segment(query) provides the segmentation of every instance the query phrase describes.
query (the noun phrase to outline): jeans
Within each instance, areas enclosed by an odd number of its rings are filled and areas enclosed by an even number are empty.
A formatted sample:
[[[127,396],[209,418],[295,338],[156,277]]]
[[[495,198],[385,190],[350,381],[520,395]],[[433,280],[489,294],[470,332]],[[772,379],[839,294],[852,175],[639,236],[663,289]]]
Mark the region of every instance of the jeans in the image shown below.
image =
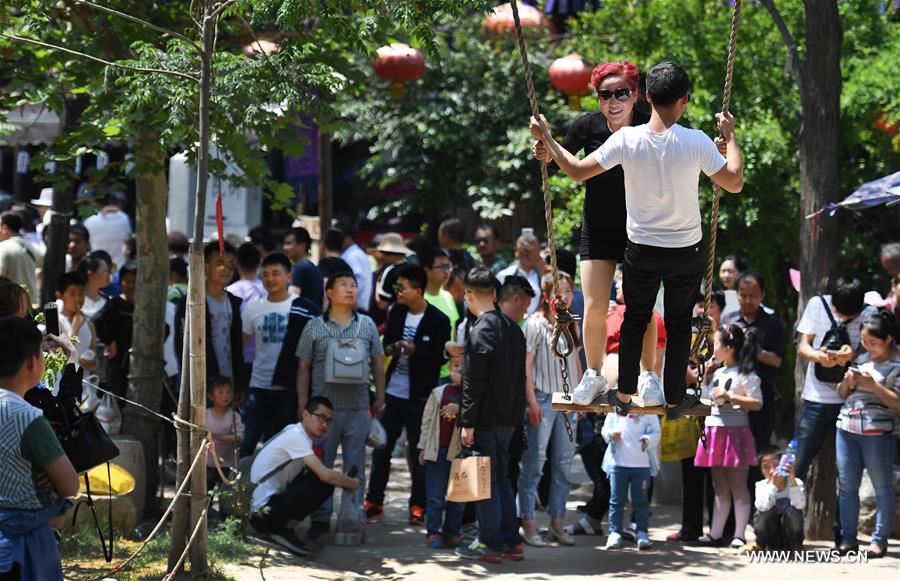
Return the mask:
[[[664,319],[667,336],[663,382],[666,402],[670,404],[679,404],[685,396],[685,371],[689,358],[692,334],[691,323],[693,309],[699,290],[704,259],[701,243],[682,248],[663,248],[637,244],[629,241],[626,246],[623,268],[623,289],[625,302],[628,306],[621,329],[619,360],[619,390],[624,394],[636,394],[644,334],[651,317],[661,282],[664,286]]]
[[[421,430],[421,425],[425,402],[402,399],[387,394],[384,415],[381,421],[387,436],[385,448],[373,450],[372,455],[371,474],[367,500],[378,505],[383,505],[390,470],[391,454],[401,432],[405,427],[407,436],[407,450],[413,452],[412,461],[412,488],[408,506],[425,507],[426,501],[425,467],[418,463],[418,447]]]
[[[536,391],[536,398],[542,412],[542,421],[537,427],[526,423],[527,445],[522,456],[522,467],[518,491],[519,501],[519,515],[524,518],[534,519],[535,498],[542,465],[540,451],[552,445],[551,462],[551,478],[547,513],[552,517],[564,517],[566,509],[566,504],[571,486],[568,478],[576,446],[569,441],[564,425],[563,414],[551,410],[551,397]]]
[[[357,476],[362,482],[361,487],[365,487],[365,476],[366,444],[369,428],[369,414],[367,409],[357,410],[334,409],[333,414],[333,422],[322,443],[324,448],[323,464],[328,468],[333,468],[338,446],[342,448],[343,471],[348,472],[354,466],[359,467]],[[312,521],[327,524],[330,520],[330,516],[333,509],[333,496],[330,496],[312,516]],[[342,491],[342,502],[353,502],[353,498],[360,498],[359,508],[362,512],[362,495]]]
[[[515,496],[508,476],[509,448],[515,428],[511,426],[477,426],[475,430],[475,449],[491,458],[491,498],[476,503],[479,526],[479,541],[493,550],[501,551],[505,544],[515,544],[518,540]]]
[[[251,517],[251,522],[256,530],[263,533],[279,532],[291,520],[303,520],[333,495],[334,486],[323,483],[312,471],[304,469],[287,487],[284,492],[272,496],[266,504],[270,510],[263,514]]]
[[[802,512],[791,505],[783,510],[775,508],[758,513],[754,525],[754,532],[757,544],[768,550],[797,550],[802,546],[804,539],[804,518]]]
[[[836,436],[836,448],[839,476],[839,514],[843,544],[858,545],[857,535],[859,508],[859,487],[864,467],[868,472],[876,495],[876,524],[871,541],[885,548],[892,530],[896,500],[892,480],[892,469],[897,437],[892,434],[878,435],[855,435],[838,428]]]
[[[241,417],[244,424],[244,439],[240,448],[240,457],[252,456],[260,439],[266,440],[277,434],[286,426],[291,423],[297,422],[297,395],[295,391],[283,390],[269,390],[257,388],[249,388],[247,395],[241,411]]]
[[[623,530],[623,518],[630,489],[632,507],[635,513],[635,521],[638,532],[648,532],[649,522],[649,508],[648,491],[650,484],[650,468],[631,468],[615,466],[611,471],[610,478],[611,497],[609,507],[609,524],[610,534],[615,533],[621,534]]]
[[[795,468],[795,477],[805,481],[809,467],[827,437],[831,437],[835,430],[835,426],[842,404],[829,404],[812,402],[804,400],[803,407],[794,435],[798,445]]]
[[[438,458],[435,462],[427,461],[425,468],[427,503],[425,512],[427,535],[443,534],[445,538],[460,535],[463,509],[463,504],[446,500],[446,496],[452,463],[447,458],[447,447],[440,447]]]

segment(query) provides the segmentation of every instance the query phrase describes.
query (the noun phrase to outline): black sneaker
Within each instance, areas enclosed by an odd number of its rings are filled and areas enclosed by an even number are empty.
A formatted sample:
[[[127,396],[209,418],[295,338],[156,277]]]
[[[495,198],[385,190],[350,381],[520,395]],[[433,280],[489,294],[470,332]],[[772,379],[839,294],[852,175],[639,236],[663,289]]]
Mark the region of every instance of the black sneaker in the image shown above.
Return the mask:
[[[674,420],[684,416],[687,412],[696,405],[700,404],[700,397],[694,393],[686,393],[682,402],[673,407],[666,407],[666,416],[668,420]]]
[[[608,405],[612,406],[614,409],[616,414],[620,416],[626,416],[632,404],[624,402],[617,397],[618,389],[610,389],[606,395]]]
[[[330,529],[329,523],[325,522],[319,522],[315,521],[311,523],[307,533],[307,538],[312,541],[314,541],[325,535],[329,533]]]
[[[309,557],[311,553],[304,543],[297,537],[293,530],[287,529],[271,534],[272,541],[296,555],[304,558]]]

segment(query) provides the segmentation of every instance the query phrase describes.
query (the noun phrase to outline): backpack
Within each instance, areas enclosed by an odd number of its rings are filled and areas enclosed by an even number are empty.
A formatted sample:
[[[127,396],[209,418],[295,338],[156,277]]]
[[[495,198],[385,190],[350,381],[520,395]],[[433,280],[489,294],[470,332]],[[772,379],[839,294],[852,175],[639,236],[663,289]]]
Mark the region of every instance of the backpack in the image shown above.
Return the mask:
[[[819,296],[825,310],[831,322],[831,327],[825,334],[822,340],[820,347],[830,351],[836,351],[841,349],[843,345],[850,345],[850,339],[845,322],[838,322],[834,317],[830,307],[823,296]],[[825,367],[818,363],[815,363],[815,378],[822,382],[834,384],[841,382],[850,364],[831,367]]]

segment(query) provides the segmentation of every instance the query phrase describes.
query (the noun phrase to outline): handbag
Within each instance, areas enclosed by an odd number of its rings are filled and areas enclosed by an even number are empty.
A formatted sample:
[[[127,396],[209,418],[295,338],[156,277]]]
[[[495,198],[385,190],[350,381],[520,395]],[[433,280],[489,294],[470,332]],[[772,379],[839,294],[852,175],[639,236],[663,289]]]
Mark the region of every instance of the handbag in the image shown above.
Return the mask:
[[[366,343],[358,338],[346,339],[330,339],[327,344],[325,362],[325,382],[343,384],[367,384],[369,380],[369,351]]]
[[[467,447],[452,462],[446,497],[447,501],[461,503],[491,499],[491,466],[490,457],[478,454]]]
[[[666,461],[679,461],[686,458],[693,458],[697,450],[697,443],[701,436],[701,428],[696,418],[690,417],[683,417],[672,421],[663,416],[662,421],[660,450],[661,448],[661,460]]]
[[[94,467],[110,461],[119,455],[119,450],[92,412],[81,412],[77,406],[68,406],[61,402],[59,406],[64,424],[58,430],[56,435],[61,444],[64,451],[78,474],[82,474]]]
[[[831,309],[826,300],[823,296],[819,296],[826,313],[828,315],[831,325],[830,329],[824,335],[820,347],[832,351],[836,351],[841,349],[843,345],[850,345],[850,338],[846,326],[849,321],[838,322],[833,315]],[[837,383],[841,382],[850,364],[842,365],[836,365],[832,367],[825,367],[818,363],[815,363],[814,368],[815,377],[820,381],[826,383]]]

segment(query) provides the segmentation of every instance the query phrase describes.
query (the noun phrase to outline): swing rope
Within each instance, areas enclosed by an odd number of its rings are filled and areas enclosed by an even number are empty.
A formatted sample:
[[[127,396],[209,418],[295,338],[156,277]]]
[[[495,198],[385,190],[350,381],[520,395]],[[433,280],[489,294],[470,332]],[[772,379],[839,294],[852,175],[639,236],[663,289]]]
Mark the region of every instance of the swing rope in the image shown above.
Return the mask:
[[[554,298],[550,306],[555,318],[550,347],[554,355],[561,360],[564,399],[570,400],[568,377],[568,357],[574,350],[576,345],[571,329],[575,319],[569,312],[567,303],[558,292],[559,284],[559,274],[557,260],[548,174],[548,163],[541,161],[541,170],[542,186],[550,265],[552,276],[552,289],[551,294]],[[527,52],[516,0],[510,0],[519,51],[524,71],[528,97],[532,115],[539,120],[540,115],[533,82],[532,71]],[[567,411],[563,412],[564,422],[570,443],[573,440],[573,434]],[[560,338],[564,339],[564,346],[560,347]]]
[[[698,366],[698,385],[702,384],[705,372],[705,363],[711,356],[711,338],[716,330],[716,324],[709,315],[712,297],[712,285],[716,252],[718,221],[721,192],[720,185],[714,184],[711,213],[709,242],[705,278],[704,316],[695,321],[698,331],[691,349],[690,357]],[[742,0],[735,0],[732,16],[723,100],[721,111],[724,115],[729,111],[733,82],[733,77],[736,54],[737,38]]]

